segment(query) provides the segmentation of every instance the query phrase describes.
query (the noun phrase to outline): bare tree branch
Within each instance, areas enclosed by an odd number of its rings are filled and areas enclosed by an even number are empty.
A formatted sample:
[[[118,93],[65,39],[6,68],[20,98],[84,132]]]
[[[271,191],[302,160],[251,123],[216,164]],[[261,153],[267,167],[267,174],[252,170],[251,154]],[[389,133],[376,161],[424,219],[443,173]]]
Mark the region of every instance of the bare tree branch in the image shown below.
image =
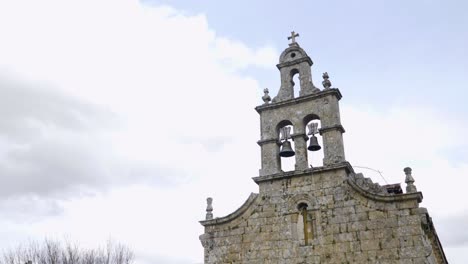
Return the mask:
[[[0,264],[134,264],[134,253],[130,248],[120,243],[116,243],[109,239],[104,247],[95,249],[85,249],[81,248],[75,243],[66,240],[62,242],[56,240],[46,239],[42,244],[31,240],[29,243],[20,245],[12,249],[3,251],[0,256]]]

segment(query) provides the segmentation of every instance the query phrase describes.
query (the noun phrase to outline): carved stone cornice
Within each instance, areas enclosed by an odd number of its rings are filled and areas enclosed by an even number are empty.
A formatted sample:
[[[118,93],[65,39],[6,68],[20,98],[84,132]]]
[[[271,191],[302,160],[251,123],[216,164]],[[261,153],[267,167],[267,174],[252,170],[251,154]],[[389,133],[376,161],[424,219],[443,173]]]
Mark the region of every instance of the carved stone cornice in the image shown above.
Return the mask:
[[[328,131],[334,130],[338,130],[342,133],[345,133],[345,131],[344,127],[340,124],[338,125],[336,125],[325,127],[320,128],[319,131],[320,135],[322,135],[322,134],[327,132]]]
[[[293,65],[296,65],[302,62],[307,62],[311,67],[313,64],[313,63],[310,57],[307,56],[305,57],[291,61],[287,61],[287,62],[280,63],[276,65],[278,69],[282,69],[281,68]]]
[[[296,104],[313,99],[316,99],[332,95],[336,97],[339,101],[342,97],[342,96],[338,88],[330,88],[332,89],[328,89],[317,92],[307,95],[298,97],[283,101],[261,105],[256,107],[255,110],[259,113],[260,113],[265,110],[275,109],[278,108],[290,105]]]
[[[295,177],[300,176],[302,176],[313,173],[318,173],[327,171],[340,169],[344,169],[349,173],[354,173],[354,171],[352,167],[349,162],[340,162],[342,163],[338,163],[325,166],[310,168],[305,170],[299,171],[294,171],[282,172],[274,174],[262,176],[253,177],[252,179],[258,184],[262,182],[274,180],[278,180],[282,179]]]
[[[265,139],[257,141],[257,143],[260,147],[261,146],[265,144],[271,143],[275,143],[279,145],[281,145],[281,143],[278,139],[274,138],[270,139]]]

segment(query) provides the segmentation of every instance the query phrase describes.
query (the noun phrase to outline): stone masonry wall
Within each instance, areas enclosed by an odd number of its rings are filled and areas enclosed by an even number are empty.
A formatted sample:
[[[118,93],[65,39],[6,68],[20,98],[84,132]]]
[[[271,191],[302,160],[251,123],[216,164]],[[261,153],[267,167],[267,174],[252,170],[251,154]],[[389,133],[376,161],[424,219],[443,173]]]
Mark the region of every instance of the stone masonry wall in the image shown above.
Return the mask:
[[[349,171],[344,168],[338,168],[279,177],[259,182],[260,191],[258,195],[253,195],[246,204],[230,216],[201,222],[205,227],[205,233],[201,238],[205,251],[205,263],[313,263],[443,263],[434,256],[437,256],[422,224],[422,220],[426,215],[424,208],[418,208],[418,199],[405,194],[389,196],[375,195],[361,188],[350,180]],[[308,205],[307,211],[312,217],[313,234],[307,246],[301,234],[301,217],[298,207],[300,203]]]

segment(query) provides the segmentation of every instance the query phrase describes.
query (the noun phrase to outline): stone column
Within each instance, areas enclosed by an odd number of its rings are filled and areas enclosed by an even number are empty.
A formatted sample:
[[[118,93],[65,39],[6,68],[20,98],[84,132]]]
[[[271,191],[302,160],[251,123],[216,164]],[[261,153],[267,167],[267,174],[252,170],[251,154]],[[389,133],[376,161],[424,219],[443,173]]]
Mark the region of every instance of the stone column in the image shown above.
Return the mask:
[[[405,179],[405,183],[407,184],[406,188],[406,192],[408,193],[412,193],[417,192],[417,189],[415,185],[414,184],[415,181],[413,177],[412,176],[412,169],[409,167],[405,167],[407,168],[404,168],[405,175],[406,175]]]
[[[274,174],[281,172],[281,163],[279,154],[280,148],[279,144],[277,139],[269,139],[267,140],[261,140],[257,142],[261,147],[261,168],[259,171],[259,176],[264,176]]]
[[[322,136],[323,141],[324,157],[323,162],[324,166],[331,165],[336,163],[340,163],[345,161],[344,147],[342,133],[344,133],[344,128],[340,125],[337,125],[329,127],[324,127],[318,130]]]
[[[306,63],[302,63],[299,67],[300,71],[300,76],[299,76],[301,88],[300,89],[300,96],[303,96],[311,94],[315,92],[319,92],[320,90],[313,85],[312,80],[312,76],[311,69],[310,65]]]
[[[308,168],[307,142],[308,138],[305,134],[301,133],[296,134],[292,135],[292,139],[294,140],[295,152],[295,170],[298,171],[302,171]]]

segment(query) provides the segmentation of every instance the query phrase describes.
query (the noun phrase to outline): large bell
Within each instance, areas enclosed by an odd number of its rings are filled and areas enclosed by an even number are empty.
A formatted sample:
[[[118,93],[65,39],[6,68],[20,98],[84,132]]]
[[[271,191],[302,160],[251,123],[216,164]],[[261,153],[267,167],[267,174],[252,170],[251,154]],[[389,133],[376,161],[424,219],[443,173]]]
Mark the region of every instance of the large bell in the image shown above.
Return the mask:
[[[291,147],[291,143],[287,140],[283,142],[281,148],[279,155],[282,157],[290,157],[295,155],[295,153],[292,149]]]
[[[318,143],[318,140],[316,136],[312,135],[310,138],[310,142],[308,148],[309,151],[317,151],[321,149],[321,147]]]

